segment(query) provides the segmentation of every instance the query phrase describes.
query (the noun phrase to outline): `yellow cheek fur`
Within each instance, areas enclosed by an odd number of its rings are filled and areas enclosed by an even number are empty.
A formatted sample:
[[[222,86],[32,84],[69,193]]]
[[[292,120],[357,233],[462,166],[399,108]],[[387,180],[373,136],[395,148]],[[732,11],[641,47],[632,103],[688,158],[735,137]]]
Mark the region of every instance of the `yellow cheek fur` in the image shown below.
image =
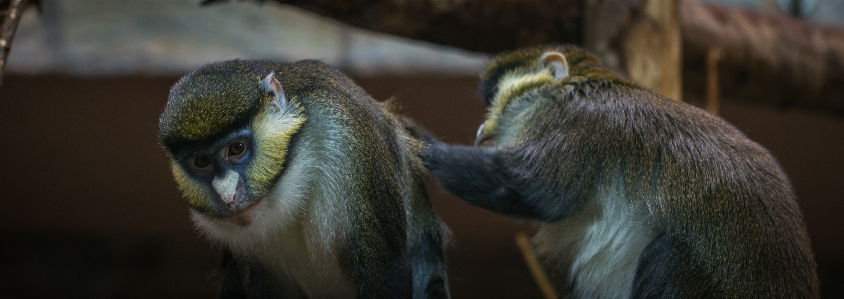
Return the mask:
[[[496,130],[500,116],[511,100],[523,92],[527,88],[531,88],[552,82],[553,77],[548,71],[544,71],[526,74],[514,73],[507,73],[500,81],[499,85],[499,90],[496,94],[488,110],[483,130],[479,133],[483,135],[492,134]]]
[[[183,196],[188,202],[191,205],[198,208],[210,209],[211,207],[210,203],[211,195],[210,191],[206,186],[190,177],[184,170],[180,164],[171,158],[171,170],[179,189]]]
[[[269,191],[274,180],[281,171],[287,155],[291,138],[299,129],[307,118],[295,112],[299,110],[294,103],[289,103],[282,111],[276,111],[275,107],[270,106],[267,111],[257,114],[259,115],[253,122],[252,130],[256,146],[253,159],[246,172],[247,182],[254,195],[262,195]]]

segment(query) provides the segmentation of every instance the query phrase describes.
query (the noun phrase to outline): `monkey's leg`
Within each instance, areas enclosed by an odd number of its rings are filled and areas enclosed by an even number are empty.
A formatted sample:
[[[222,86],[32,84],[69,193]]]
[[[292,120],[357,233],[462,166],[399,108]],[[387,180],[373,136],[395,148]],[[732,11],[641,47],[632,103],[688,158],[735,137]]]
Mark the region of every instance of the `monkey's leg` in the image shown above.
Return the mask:
[[[689,249],[686,245],[676,241],[666,234],[661,234],[654,239],[643,251],[640,255],[633,286],[631,298],[722,298],[710,278],[706,277],[700,264],[695,261]]]
[[[471,203],[493,211],[519,217],[535,218],[545,220],[555,220],[560,218],[556,210],[544,208],[541,200],[536,200],[532,197],[528,198],[521,196],[528,192],[520,192],[527,189],[527,185],[519,179],[517,174],[513,171],[516,167],[518,151],[505,151],[494,148],[453,145],[449,145],[442,143],[435,143],[428,147],[422,157],[427,168],[436,175],[442,186],[454,194]]]

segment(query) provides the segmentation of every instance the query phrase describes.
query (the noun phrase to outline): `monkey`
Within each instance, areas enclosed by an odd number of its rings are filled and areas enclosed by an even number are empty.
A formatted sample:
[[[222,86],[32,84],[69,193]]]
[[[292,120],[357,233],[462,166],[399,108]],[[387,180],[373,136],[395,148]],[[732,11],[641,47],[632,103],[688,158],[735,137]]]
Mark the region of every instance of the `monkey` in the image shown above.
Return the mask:
[[[443,248],[448,231],[429,201],[426,189],[427,171],[419,158],[423,145],[410,120],[398,115],[390,102],[377,102],[349,78],[320,61],[306,60],[291,63],[237,59],[207,64],[182,77],[171,89],[159,122],[159,135],[177,186],[188,205],[192,220],[204,236],[222,246],[220,298],[449,298]]]
[[[474,205],[502,214],[535,221],[538,229],[530,241],[541,265],[561,298],[814,298],[819,296],[815,261],[807,231],[790,182],[772,154],[724,120],[691,105],[671,99],[643,87],[606,68],[588,51],[569,45],[544,45],[507,52],[492,58],[481,74],[481,94],[488,111],[478,130],[475,145],[448,145],[431,136],[426,137],[429,145],[422,154],[423,161],[445,189]]]

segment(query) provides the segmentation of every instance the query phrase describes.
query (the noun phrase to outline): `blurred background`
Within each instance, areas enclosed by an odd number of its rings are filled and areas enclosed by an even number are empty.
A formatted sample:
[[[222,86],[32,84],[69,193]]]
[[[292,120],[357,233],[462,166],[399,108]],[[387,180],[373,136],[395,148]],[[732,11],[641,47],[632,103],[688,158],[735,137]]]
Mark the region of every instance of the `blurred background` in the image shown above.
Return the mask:
[[[157,123],[171,86],[183,74],[208,62],[235,58],[280,60],[320,59],[346,72],[378,101],[396,97],[406,114],[450,143],[470,144],[485,112],[477,93],[478,73],[493,51],[441,44],[352,27],[312,9],[270,3],[226,2],[200,7],[198,0],[169,1],[41,0],[38,8],[24,10],[0,88],[0,131],[5,145],[0,147],[0,298],[210,298],[216,293],[213,271],[219,260],[219,247],[200,236],[189,220],[187,205],[179,197],[157,138]],[[816,252],[824,298],[844,297],[844,188],[844,115],[838,109],[843,101],[818,100],[809,105],[791,105],[796,99],[765,103],[765,88],[742,88],[741,82],[754,80],[752,71],[749,80],[723,75],[718,113],[774,153],[793,182]],[[432,178],[429,189],[435,208],[453,232],[453,241],[447,251],[452,298],[541,298],[514,242],[516,232],[533,232],[531,222],[506,218],[469,205],[443,191]],[[828,30],[840,30],[844,20],[844,0],[721,0],[718,7],[793,19]],[[706,107],[704,61],[696,64],[684,58],[682,100]],[[731,61],[727,52],[721,67],[730,71]],[[683,54],[693,58],[698,54],[684,45]],[[797,99],[804,91],[783,94]],[[571,41],[578,43],[590,39],[576,36]],[[838,95],[824,90],[813,94]]]

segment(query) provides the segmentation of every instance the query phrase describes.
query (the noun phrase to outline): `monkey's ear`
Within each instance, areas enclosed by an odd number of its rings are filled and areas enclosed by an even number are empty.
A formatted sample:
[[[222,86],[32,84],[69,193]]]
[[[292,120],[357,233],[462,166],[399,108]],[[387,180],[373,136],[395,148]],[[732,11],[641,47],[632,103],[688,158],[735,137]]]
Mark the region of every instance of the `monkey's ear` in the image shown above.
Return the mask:
[[[274,77],[274,73],[270,72],[261,82],[263,91],[273,97],[273,103],[277,105],[280,108],[285,106],[287,101],[286,97],[285,97],[281,83]]]
[[[562,53],[554,51],[548,51],[543,54],[540,60],[541,64],[546,68],[550,67],[553,75],[554,79],[558,79],[566,77],[569,75],[569,69],[568,64],[565,57]]]

